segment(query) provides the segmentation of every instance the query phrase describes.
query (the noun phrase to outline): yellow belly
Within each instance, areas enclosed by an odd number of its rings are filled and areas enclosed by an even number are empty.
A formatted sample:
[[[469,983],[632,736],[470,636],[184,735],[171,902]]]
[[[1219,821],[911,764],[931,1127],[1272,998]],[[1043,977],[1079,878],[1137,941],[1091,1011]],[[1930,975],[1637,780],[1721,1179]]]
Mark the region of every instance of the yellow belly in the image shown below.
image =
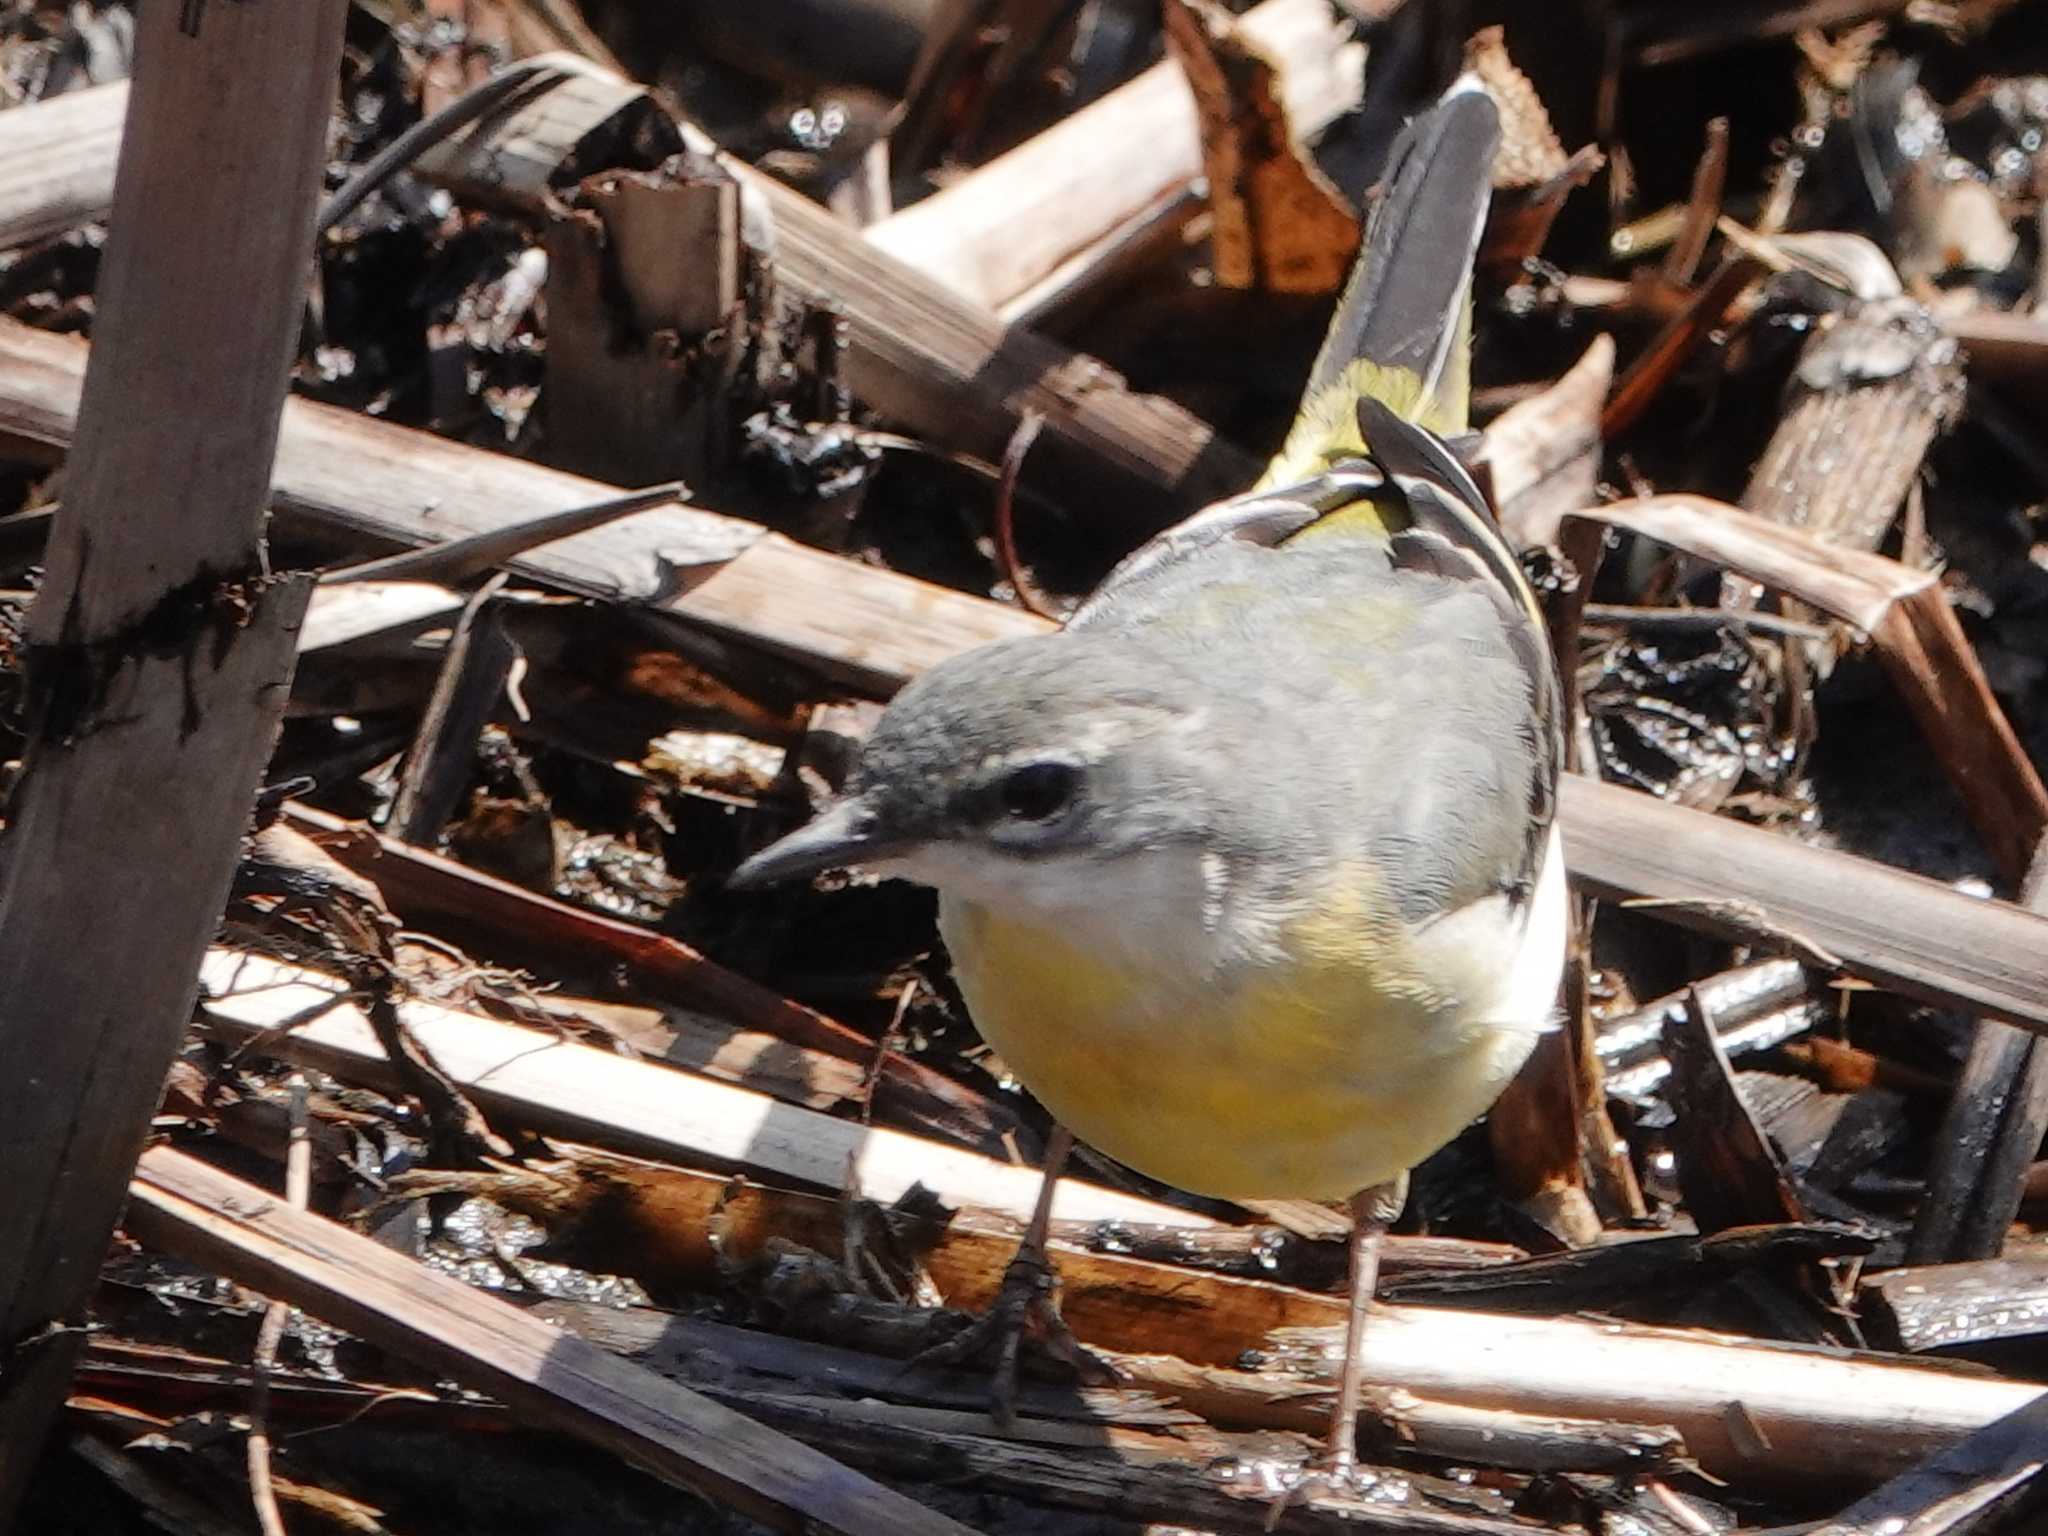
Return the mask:
[[[1267,966],[1230,984],[1194,985],[963,901],[945,899],[940,919],[963,991],[979,1030],[1021,1080],[1075,1135],[1144,1173],[1194,1193],[1236,1199],[1341,1198],[1406,1171],[1449,1140],[1486,1109],[1527,1054],[1534,1034],[1468,1027],[1439,999],[1420,998],[1355,953],[1337,956],[1308,945],[1291,964]]]

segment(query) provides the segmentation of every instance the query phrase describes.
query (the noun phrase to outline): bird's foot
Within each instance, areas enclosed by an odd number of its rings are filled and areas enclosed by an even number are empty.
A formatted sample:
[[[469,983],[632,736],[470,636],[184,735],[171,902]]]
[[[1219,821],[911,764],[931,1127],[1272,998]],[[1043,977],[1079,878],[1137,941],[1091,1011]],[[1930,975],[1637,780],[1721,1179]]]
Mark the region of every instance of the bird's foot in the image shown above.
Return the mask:
[[[910,1365],[992,1362],[991,1413],[998,1427],[1006,1432],[1014,1428],[1019,1361],[1024,1340],[1028,1337],[1039,1352],[1067,1367],[1083,1385],[1111,1385],[1121,1379],[1114,1367],[1080,1343],[1065,1322],[1056,1303],[1057,1279],[1045,1250],[1028,1245],[1020,1249],[1007,1268],[997,1295],[985,1313],[954,1337],[917,1354]]]
[[[1273,1497],[1267,1508],[1263,1526],[1266,1532],[1275,1532],[1288,1509],[1314,1502],[1319,1496],[1352,1494],[1357,1491],[1356,1474],[1357,1466],[1355,1449],[1327,1447],[1323,1452],[1303,1465],[1299,1479]]]

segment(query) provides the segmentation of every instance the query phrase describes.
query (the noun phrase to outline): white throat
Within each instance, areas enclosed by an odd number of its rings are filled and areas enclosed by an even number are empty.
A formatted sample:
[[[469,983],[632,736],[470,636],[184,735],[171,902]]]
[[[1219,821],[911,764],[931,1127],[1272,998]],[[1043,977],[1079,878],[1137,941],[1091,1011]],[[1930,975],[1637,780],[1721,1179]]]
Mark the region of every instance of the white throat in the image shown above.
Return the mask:
[[[890,864],[888,872],[938,888],[943,902],[968,902],[1004,916],[1044,926],[1073,943],[1100,950],[1159,974],[1197,982],[1245,964],[1279,958],[1275,935],[1288,913],[1262,910],[1232,886],[1222,858],[1183,847],[1148,850],[1112,859],[1057,856],[1032,860],[1012,859],[968,845],[937,845]]]

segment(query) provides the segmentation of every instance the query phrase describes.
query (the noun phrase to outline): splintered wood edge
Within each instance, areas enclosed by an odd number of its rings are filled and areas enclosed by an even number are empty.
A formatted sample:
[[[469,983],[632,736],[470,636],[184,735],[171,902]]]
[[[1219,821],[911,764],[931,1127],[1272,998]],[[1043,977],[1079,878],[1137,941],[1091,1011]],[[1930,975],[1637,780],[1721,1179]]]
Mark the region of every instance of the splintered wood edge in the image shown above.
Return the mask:
[[[674,1485],[692,1490],[786,1530],[822,1529],[854,1536],[890,1529],[919,1536],[974,1536],[970,1529],[763,1425],[318,1216],[292,1210],[276,1197],[169,1148],[147,1150],[131,1187],[127,1226],[142,1240],[321,1317],[403,1357],[426,1362],[502,1399],[527,1419],[583,1439]]]

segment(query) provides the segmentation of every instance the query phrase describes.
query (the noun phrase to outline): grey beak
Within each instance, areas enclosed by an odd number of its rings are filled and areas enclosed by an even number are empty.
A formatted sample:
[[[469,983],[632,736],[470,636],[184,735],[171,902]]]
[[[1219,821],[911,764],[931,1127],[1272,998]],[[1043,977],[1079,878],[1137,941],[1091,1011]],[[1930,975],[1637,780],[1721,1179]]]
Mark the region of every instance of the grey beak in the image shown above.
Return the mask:
[[[742,862],[727,880],[728,889],[752,890],[811,876],[833,869],[883,860],[900,854],[908,848],[907,841],[878,834],[872,807],[857,795],[837,803],[805,825]]]

